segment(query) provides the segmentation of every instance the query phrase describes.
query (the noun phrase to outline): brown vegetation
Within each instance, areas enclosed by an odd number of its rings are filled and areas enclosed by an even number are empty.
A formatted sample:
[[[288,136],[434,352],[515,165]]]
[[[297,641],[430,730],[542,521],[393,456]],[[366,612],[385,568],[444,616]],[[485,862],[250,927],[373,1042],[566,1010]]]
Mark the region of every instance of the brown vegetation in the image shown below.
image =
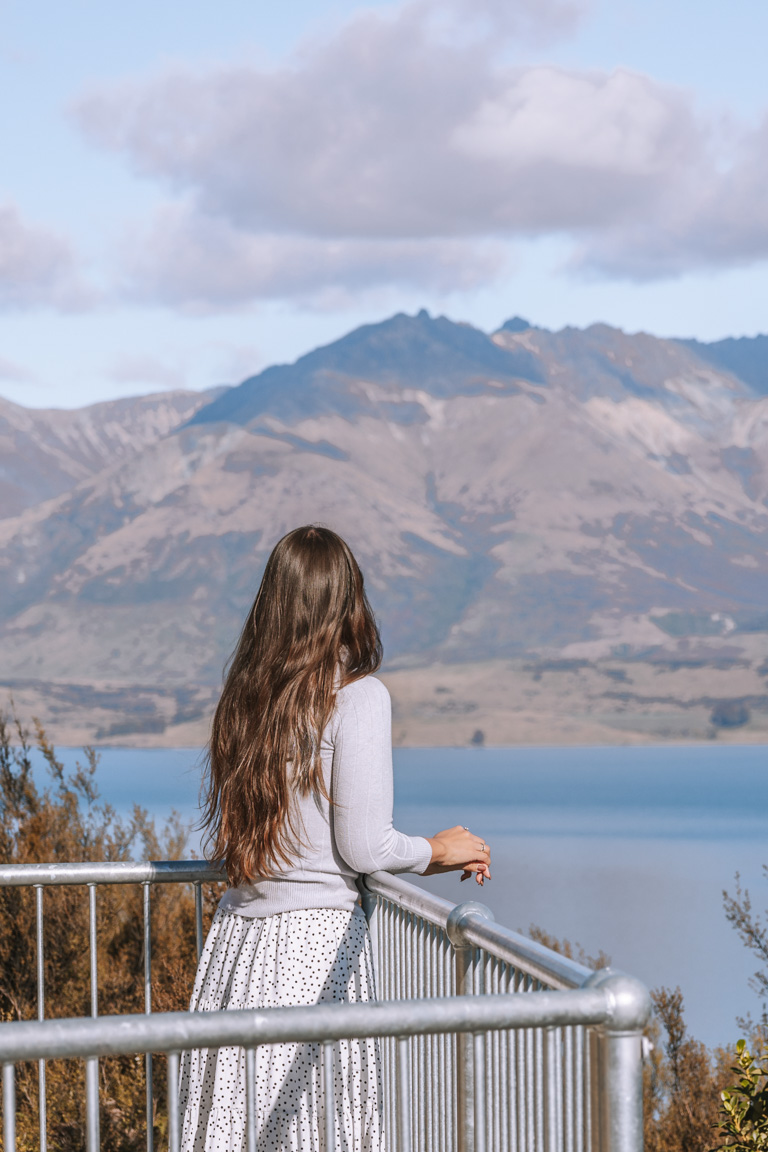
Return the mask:
[[[715,1142],[719,1124],[720,1094],[732,1081],[733,1051],[720,1048],[710,1051],[701,1043],[688,1035],[683,1012],[683,996],[679,987],[673,991],[663,987],[652,992],[655,1015],[647,1034],[652,1044],[644,1072],[644,1128],[646,1152],[708,1152]]]
[[[130,821],[121,820],[108,805],[99,804],[95,778],[98,757],[88,748],[74,771],[67,773],[39,725],[35,742],[50,775],[50,787],[41,790],[33,781],[30,737],[18,722],[0,714],[0,859],[6,863],[180,858],[186,849],[187,831],[175,818],[158,834],[146,811],[136,807]],[[138,885],[110,885],[97,888],[99,1014],[143,1012],[144,1002],[142,890]],[[90,1014],[88,935],[88,892],[80,886],[48,888],[44,893],[45,1016],[74,1017]],[[152,1006],[160,1011],[186,1009],[195,968],[194,900],[188,886],[168,885],[152,889]],[[0,892],[0,1020],[29,1020],[37,1017],[35,894],[31,888],[1,887]],[[132,1056],[100,1061],[102,1148],[107,1152],[126,1152],[145,1147],[144,1057]],[[48,1144],[61,1152],[85,1148],[83,1063],[55,1060],[47,1065]],[[21,1152],[38,1148],[38,1067],[27,1063],[17,1069],[18,1121],[17,1145]],[[161,1139],[165,1129],[165,1060],[154,1059],[156,1137]],[[215,895],[206,893],[207,915],[211,913]]]
[[[680,989],[659,988],[651,993],[655,1013],[646,1030],[647,1056],[644,1069],[644,1134],[645,1152],[710,1152],[717,1138],[721,1120],[721,1094],[733,1081],[734,1051],[720,1048],[711,1051],[688,1035],[684,1017],[683,995]],[[611,958],[601,951],[596,957],[589,957],[580,945],[558,939],[536,925],[531,925],[528,935],[546,946],[593,969],[609,966]]]

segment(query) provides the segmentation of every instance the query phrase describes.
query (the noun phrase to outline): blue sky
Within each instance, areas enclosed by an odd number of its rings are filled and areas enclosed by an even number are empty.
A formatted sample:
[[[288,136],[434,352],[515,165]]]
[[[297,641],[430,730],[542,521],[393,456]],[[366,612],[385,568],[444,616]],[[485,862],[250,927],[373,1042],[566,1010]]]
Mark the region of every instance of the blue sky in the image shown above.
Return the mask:
[[[731,4],[612,0],[412,0],[384,5],[298,0],[283,6],[227,1],[105,6],[91,0],[0,2],[0,146],[0,395],[30,406],[73,406],[132,393],[233,382],[271,362],[289,360],[361,323],[422,307],[492,330],[513,313],[549,327],[605,321],[624,328],[713,339],[768,330],[768,72],[764,65],[768,7],[760,0]]]

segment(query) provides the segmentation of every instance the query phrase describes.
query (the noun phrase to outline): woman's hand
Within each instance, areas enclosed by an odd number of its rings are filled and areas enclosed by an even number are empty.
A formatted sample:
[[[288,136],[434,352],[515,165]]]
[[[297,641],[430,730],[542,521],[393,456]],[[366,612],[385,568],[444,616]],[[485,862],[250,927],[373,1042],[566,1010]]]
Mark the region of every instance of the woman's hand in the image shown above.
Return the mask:
[[[482,886],[486,877],[490,880],[490,848],[483,838],[471,832],[466,827],[456,826],[438,833],[432,838],[428,838],[432,852],[432,859],[424,874],[429,875],[451,871],[462,870],[461,880],[468,879],[474,872],[477,883]]]

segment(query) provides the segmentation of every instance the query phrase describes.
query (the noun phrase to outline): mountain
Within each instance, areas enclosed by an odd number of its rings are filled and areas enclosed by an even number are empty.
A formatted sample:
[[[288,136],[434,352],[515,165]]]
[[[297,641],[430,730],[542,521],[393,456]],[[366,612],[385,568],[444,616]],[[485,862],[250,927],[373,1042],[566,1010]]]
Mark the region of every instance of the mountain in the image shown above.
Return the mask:
[[[178,424],[54,496],[0,523],[0,680],[78,738],[196,741],[272,543],[299,522],[320,521],[339,529],[359,555],[385,638],[398,739],[413,742],[698,738],[768,738],[768,401],[751,380],[717,366],[689,342],[626,334],[603,325],[549,332],[515,318],[493,335],[422,312],[370,325],[289,365],[270,368],[179,418]]]
[[[759,335],[755,337],[728,338],[708,344],[693,340],[681,341],[702,359],[725,371],[733,374],[747,384],[759,395],[768,395],[768,335]]]
[[[0,518],[16,515],[24,509],[61,494],[117,460],[124,460],[177,427],[222,390],[216,389],[205,393],[177,391],[100,403],[77,410],[47,409],[28,409],[0,398]]]
[[[353,419],[374,415],[409,424],[427,417],[418,404],[403,398],[403,393],[417,388],[443,400],[460,395],[481,395],[490,387],[516,394],[518,379],[541,383],[536,361],[525,349],[502,350],[480,331],[468,325],[454,323],[443,317],[432,319],[424,309],[415,318],[400,314],[382,323],[363,326],[334,343],[300,358],[295,364],[270,367],[199,411],[192,423],[205,424],[222,421],[245,425],[266,415],[289,423],[309,417],[335,413]]]

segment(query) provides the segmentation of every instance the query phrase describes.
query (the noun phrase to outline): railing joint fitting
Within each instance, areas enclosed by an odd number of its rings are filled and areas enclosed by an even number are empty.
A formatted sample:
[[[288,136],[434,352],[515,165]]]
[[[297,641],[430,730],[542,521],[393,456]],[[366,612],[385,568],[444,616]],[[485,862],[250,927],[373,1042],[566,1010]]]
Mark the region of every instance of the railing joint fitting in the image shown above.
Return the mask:
[[[608,1006],[608,1018],[603,1026],[603,1030],[612,1033],[640,1031],[647,1024],[651,1014],[651,1002],[648,990],[640,981],[616,969],[608,967],[594,971],[581,987],[598,989],[606,995]]]
[[[474,901],[467,901],[457,905],[452,909],[447,918],[446,930],[451,943],[455,949],[470,947],[465,935],[465,920],[471,916],[477,916],[490,921],[496,920],[493,913],[485,904]]]

